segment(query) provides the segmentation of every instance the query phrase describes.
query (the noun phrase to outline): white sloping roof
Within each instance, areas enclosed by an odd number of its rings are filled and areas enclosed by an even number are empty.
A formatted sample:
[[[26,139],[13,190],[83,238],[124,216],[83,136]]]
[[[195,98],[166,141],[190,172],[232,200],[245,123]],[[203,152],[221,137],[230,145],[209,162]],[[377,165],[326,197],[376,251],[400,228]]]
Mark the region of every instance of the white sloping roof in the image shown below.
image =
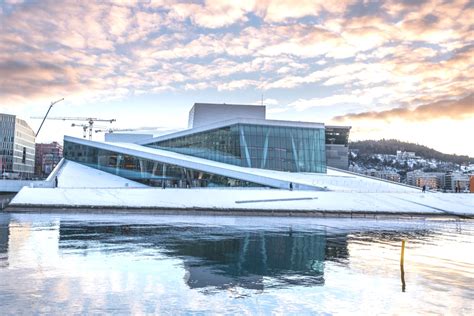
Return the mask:
[[[142,158],[180,166],[187,168],[225,176],[277,188],[288,189],[291,181],[295,189],[302,189],[325,190],[345,192],[419,192],[419,189],[400,185],[395,183],[359,176],[341,171],[337,171],[328,169],[328,174],[308,173],[294,173],[253,168],[242,167],[186,155],[165,150],[147,147],[136,144],[126,143],[106,143],[65,136],[64,140],[76,143],[130,155],[136,156]]]
[[[145,188],[149,186],[121,177],[99,170],[88,167],[75,162],[66,160],[62,165],[57,175],[58,179],[58,188],[121,188],[128,187]]]

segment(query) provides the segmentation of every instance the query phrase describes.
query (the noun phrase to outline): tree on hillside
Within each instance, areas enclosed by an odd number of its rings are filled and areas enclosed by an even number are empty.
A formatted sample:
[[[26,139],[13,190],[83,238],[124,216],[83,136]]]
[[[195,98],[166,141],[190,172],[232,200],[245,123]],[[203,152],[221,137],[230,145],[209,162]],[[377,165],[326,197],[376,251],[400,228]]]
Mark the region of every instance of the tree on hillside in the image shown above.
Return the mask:
[[[395,155],[398,150],[410,152],[415,152],[417,156],[427,159],[433,159],[459,164],[463,164],[474,163],[474,159],[464,155],[451,155],[442,153],[423,145],[405,142],[393,139],[386,140],[386,139],[376,141],[370,140],[352,142],[348,145],[352,149],[358,149],[361,156],[369,156],[375,154],[388,154]]]

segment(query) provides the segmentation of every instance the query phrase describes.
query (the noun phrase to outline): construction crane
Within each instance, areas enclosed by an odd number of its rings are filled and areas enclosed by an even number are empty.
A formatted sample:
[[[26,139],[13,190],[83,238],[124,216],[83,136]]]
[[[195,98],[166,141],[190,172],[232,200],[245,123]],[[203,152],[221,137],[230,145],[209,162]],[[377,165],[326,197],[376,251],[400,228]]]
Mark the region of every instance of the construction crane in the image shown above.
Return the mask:
[[[82,127],[82,129],[84,132],[84,133],[83,137],[86,138],[87,132],[87,131],[90,127],[89,124],[79,124],[73,123],[72,122],[71,127]],[[94,126],[94,130],[97,134],[99,131],[106,130],[107,130],[107,127],[105,126]],[[89,133],[89,140],[90,138],[90,131]],[[102,129],[99,129],[100,128]]]
[[[77,124],[73,123],[72,122],[71,127],[82,127],[83,129],[83,138],[86,138],[87,130],[89,127],[89,125],[87,124]]]
[[[50,111],[53,106],[54,105],[59,102],[63,101],[65,99],[63,98],[60,99],[56,101],[52,102],[51,103],[45,115],[42,119],[43,119],[37,132],[35,136],[37,137]]]
[[[45,119],[54,120],[60,120],[67,121],[65,120],[80,121],[84,121],[87,123],[85,124],[73,124],[73,126],[79,126],[83,128],[85,133],[84,136],[86,133],[88,129],[89,138],[91,141],[92,137],[92,134],[95,122],[105,122],[112,123],[116,121],[116,119],[103,119],[87,117],[54,117],[46,118],[45,116]],[[32,119],[43,119],[40,117],[32,117]]]
[[[120,131],[120,132],[127,131],[133,131],[142,130],[142,128],[127,128],[123,129],[107,128],[101,128],[103,129],[99,129],[95,130],[95,133],[112,133]]]

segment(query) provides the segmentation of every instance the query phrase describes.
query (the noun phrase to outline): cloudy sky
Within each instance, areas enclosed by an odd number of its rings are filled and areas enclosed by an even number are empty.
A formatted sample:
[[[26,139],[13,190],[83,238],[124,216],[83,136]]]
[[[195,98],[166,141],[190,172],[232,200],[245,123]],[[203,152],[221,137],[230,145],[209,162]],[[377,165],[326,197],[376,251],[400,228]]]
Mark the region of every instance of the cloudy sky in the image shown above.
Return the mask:
[[[393,138],[420,143],[448,153],[474,155],[474,2],[466,0],[441,1],[405,0],[382,1],[358,0],[194,1],[58,1],[0,0],[0,111],[24,117],[36,131],[40,121],[29,117],[44,115],[51,101],[64,97],[52,110],[50,116],[83,116],[118,119],[112,126],[119,128],[150,126],[173,129],[186,127],[188,111],[194,102],[239,103],[259,103],[262,97],[268,108],[267,118],[320,122],[353,126],[351,140]],[[47,121],[38,141],[62,140],[63,133],[81,137],[82,130],[70,127],[71,122]]]

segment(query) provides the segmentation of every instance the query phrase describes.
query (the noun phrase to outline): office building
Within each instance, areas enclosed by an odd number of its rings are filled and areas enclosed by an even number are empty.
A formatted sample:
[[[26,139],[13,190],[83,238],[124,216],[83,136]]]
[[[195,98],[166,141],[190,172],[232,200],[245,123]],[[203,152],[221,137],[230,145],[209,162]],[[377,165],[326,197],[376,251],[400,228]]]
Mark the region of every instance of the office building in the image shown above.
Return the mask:
[[[448,172],[446,175],[445,187],[446,191],[455,192],[456,192],[456,188],[457,188],[462,191],[467,191],[469,190],[470,182],[470,177],[468,174],[464,174],[460,172]]]
[[[36,144],[35,159],[35,175],[42,177],[48,176],[54,168],[60,161],[63,155],[63,147],[57,142],[50,143],[44,143]]]
[[[2,174],[2,178],[27,178],[32,177],[34,173],[35,155],[35,133],[24,120],[20,119],[13,115],[5,114],[0,114],[0,140],[1,144],[0,151],[0,167]]]
[[[445,186],[446,178],[446,174],[442,172],[431,172],[415,171],[407,172],[407,184],[420,187],[426,186],[427,187],[434,190],[443,189]]]

